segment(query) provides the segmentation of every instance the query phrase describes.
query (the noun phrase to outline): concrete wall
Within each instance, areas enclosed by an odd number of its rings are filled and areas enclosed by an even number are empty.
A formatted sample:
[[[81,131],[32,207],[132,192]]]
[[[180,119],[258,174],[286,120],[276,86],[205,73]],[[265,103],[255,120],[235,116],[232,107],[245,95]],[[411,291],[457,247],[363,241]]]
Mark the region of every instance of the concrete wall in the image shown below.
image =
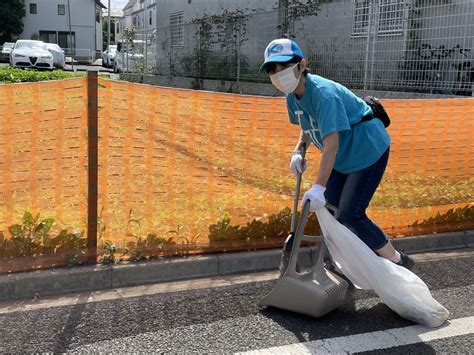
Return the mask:
[[[258,8],[259,14],[251,17],[247,24],[247,40],[242,47],[242,55],[246,56],[251,66],[255,66],[262,61],[263,55],[262,51],[271,39],[274,39],[277,34],[276,28],[277,22],[277,8],[278,0],[191,0],[163,0],[158,3],[157,14],[157,31],[156,54],[157,66],[164,72],[169,71],[170,61],[173,68],[179,71],[186,70],[179,62],[183,58],[190,55],[196,46],[196,27],[190,24],[192,20],[203,16],[204,13],[211,14],[221,14],[224,10],[231,11],[238,9],[243,9],[245,13]],[[183,46],[173,46],[170,40],[170,13],[183,12],[184,29]],[[221,47],[216,44],[213,49],[218,54]]]
[[[256,83],[247,83],[245,82],[237,83],[233,81],[209,80],[204,80],[202,90],[218,92],[223,92],[243,94],[263,96],[279,97],[283,97],[283,94],[276,90],[272,84]],[[176,77],[170,78],[166,76],[144,76],[140,75],[123,73],[114,78],[133,82],[142,83],[151,85],[189,89],[192,89],[194,79],[183,77]],[[368,95],[374,95],[379,98],[404,99],[442,98],[457,97],[452,95],[446,95],[404,92],[354,89],[353,92],[357,95],[361,97]]]
[[[202,16],[204,12],[213,14],[222,12],[223,8],[230,11],[237,9],[243,9],[247,8],[256,9],[262,9],[262,11],[269,11],[278,4],[278,0],[190,0],[160,0],[158,5],[157,22],[159,24],[158,28],[167,27],[170,25],[169,20],[169,13],[184,11],[184,22],[186,23],[197,17]]]
[[[451,88],[437,93],[453,93],[452,87],[458,85],[461,76],[472,76],[463,81],[474,81],[473,74],[474,63],[472,57],[474,50],[474,1],[462,0],[435,0],[428,2],[420,0],[406,0],[401,11],[402,26],[399,32],[383,33],[379,31],[377,15],[372,17],[369,35],[357,35],[353,34],[355,2],[351,0],[335,0],[322,2],[317,16],[307,17],[295,23],[296,39],[302,48],[314,72],[355,88],[401,90],[405,90],[411,85],[413,90],[424,89],[423,79],[416,73],[421,70],[423,76],[443,76],[438,81]],[[278,21],[277,0],[264,1],[260,0],[191,0],[163,0],[159,2],[157,16],[158,30],[156,52],[158,74],[185,75],[187,69],[179,64],[183,57],[190,56],[196,45],[196,27],[188,24],[184,26],[184,42],[182,46],[170,46],[169,15],[182,10],[185,24],[205,13],[221,13],[223,7],[228,10],[243,8],[259,9],[259,12],[251,16],[247,23],[247,41],[242,45],[240,53],[247,61],[251,70],[256,74],[256,69],[263,59],[263,51],[268,42],[278,36]],[[430,56],[435,57],[446,54],[447,58],[437,64],[434,59],[421,59],[419,53],[426,47]],[[414,62],[423,62],[424,67],[412,66]],[[372,10],[375,14],[381,9],[372,5]],[[472,90],[472,84],[460,84],[468,87],[467,91]],[[433,69],[442,68],[433,75]]]
[[[67,0],[25,0],[26,14],[24,20],[24,28],[23,32],[20,36],[21,39],[30,39],[35,34],[39,35],[40,30],[41,31],[69,32],[70,28],[69,23],[68,4]],[[70,0],[71,10],[71,30],[75,35],[75,48],[77,57],[87,57],[92,55],[98,50],[102,50],[102,15],[100,15],[101,23],[96,23],[96,5],[95,0],[82,0],[80,1]],[[65,6],[65,15],[58,15],[58,5],[61,4]],[[37,8],[37,14],[30,14],[30,4],[36,4]]]

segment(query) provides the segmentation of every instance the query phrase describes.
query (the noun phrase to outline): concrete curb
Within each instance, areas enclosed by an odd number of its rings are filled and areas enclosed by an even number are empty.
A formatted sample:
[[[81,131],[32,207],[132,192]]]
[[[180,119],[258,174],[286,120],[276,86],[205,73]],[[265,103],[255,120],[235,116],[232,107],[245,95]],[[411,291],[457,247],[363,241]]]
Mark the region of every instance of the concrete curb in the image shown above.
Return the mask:
[[[165,282],[196,278],[273,270],[277,269],[280,261],[281,251],[277,249],[249,252],[227,253],[167,259],[138,263],[126,263],[110,266],[86,266],[74,268],[60,268],[48,270],[42,270],[4,275],[0,275],[0,301],[7,301],[40,297],[76,292],[87,292],[152,283]],[[404,249],[410,253],[425,252],[474,247],[474,230],[391,239],[396,249]],[[312,249],[308,247],[301,250],[300,258],[303,264],[309,264]]]

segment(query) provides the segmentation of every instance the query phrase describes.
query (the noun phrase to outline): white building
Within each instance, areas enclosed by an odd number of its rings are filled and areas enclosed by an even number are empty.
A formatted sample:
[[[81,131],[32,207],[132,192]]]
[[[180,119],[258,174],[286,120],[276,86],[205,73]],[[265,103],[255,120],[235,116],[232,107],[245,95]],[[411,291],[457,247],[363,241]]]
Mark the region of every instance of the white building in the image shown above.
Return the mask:
[[[137,38],[144,37],[145,33],[148,35],[152,35],[155,33],[157,25],[156,21],[157,15],[157,0],[129,0],[123,9],[123,17],[120,22],[119,31],[119,39],[125,28],[133,26],[135,29],[137,34]]]
[[[98,0],[25,0],[26,14],[24,18],[24,29],[19,39],[38,39],[51,43],[56,43],[69,54],[80,60],[93,60],[102,49],[103,43],[102,20],[102,9],[106,7]]]

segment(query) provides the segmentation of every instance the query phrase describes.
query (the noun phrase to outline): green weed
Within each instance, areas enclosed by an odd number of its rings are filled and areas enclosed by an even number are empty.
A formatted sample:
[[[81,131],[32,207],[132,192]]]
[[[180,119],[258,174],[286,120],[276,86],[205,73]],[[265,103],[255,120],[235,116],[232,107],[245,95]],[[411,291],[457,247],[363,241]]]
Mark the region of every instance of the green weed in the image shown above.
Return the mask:
[[[14,68],[10,66],[0,67],[0,83],[10,83],[31,82],[35,82],[44,81],[65,79],[69,78],[85,76],[85,73],[77,73],[67,72],[62,70],[46,71],[41,71],[26,69]]]

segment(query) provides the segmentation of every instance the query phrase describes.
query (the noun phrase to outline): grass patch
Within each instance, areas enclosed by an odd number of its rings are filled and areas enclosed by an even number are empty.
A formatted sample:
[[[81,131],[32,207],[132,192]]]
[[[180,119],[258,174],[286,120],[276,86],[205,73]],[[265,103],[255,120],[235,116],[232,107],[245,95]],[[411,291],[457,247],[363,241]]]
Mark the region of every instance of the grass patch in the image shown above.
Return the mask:
[[[69,72],[61,70],[47,71],[42,71],[27,69],[14,68],[10,66],[6,66],[4,67],[0,67],[0,83],[13,83],[30,82],[34,82],[56,80],[85,76],[85,73],[78,72],[78,73]]]
[[[435,177],[423,177],[411,175],[410,176],[390,177],[384,177],[373,198],[370,205],[372,207],[387,208],[411,208],[468,203],[474,201],[474,178],[469,178],[462,180],[451,179]],[[295,182],[293,177],[283,179],[270,177],[265,180],[261,179],[255,182],[256,186],[265,190],[289,196],[293,194]],[[311,181],[303,181],[301,196],[311,185]]]
[[[371,206],[389,208],[409,208],[468,203],[474,201],[474,178],[469,178],[465,180],[459,180],[441,179],[438,177],[428,177],[408,176],[410,177],[390,178],[384,179],[378,189],[372,201]]]

